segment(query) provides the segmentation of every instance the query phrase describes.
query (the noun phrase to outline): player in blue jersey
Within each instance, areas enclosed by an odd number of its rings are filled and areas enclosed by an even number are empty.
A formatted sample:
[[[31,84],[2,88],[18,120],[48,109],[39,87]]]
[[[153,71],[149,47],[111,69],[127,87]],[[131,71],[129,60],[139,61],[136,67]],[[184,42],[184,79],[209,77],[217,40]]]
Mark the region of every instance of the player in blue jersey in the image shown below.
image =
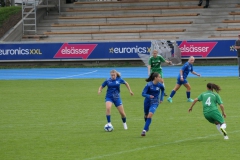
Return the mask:
[[[145,80],[149,83],[147,83],[142,92],[142,96],[145,97],[144,104],[144,111],[145,117],[144,115],[145,121],[145,125],[141,134],[141,136],[145,136],[147,131],[149,130],[149,127],[151,123],[152,117],[158,107],[159,103],[160,103],[163,101],[164,91],[165,90],[163,85],[162,82],[163,82],[161,78],[159,73],[155,72],[154,72],[152,73],[151,73],[148,79]]]
[[[106,86],[108,87],[105,99],[106,105],[106,116],[108,124],[112,125],[111,124],[111,115],[110,117],[111,111],[111,107],[113,103],[117,108],[119,112],[121,115],[124,128],[125,129],[127,129],[126,118],[126,114],[125,114],[123,106],[120,95],[120,84],[125,84],[129,91],[132,96],[133,94],[133,92],[132,92],[130,87],[129,84],[120,77],[120,73],[115,70],[113,70],[110,72],[111,78],[105,80],[99,88],[98,93],[99,94],[101,93],[102,89]]]
[[[171,103],[172,103],[172,99],[176,92],[181,86],[182,85],[184,85],[186,87],[187,91],[186,90],[187,100],[189,102],[193,102],[193,99],[190,98],[190,93],[191,87],[187,80],[187,77],[189,73],[190,72],[195,75],[199,76],[200,78],[200,74],[197,73],[193,71],[193,64],[195,60],[196,59],[192,56],[191,56],[188,61],[188,62],[185,63],[182,67],[180,71],[180,74],[179,74],[177,79],[177,83],[171,93],[168,99],[167,100]]]

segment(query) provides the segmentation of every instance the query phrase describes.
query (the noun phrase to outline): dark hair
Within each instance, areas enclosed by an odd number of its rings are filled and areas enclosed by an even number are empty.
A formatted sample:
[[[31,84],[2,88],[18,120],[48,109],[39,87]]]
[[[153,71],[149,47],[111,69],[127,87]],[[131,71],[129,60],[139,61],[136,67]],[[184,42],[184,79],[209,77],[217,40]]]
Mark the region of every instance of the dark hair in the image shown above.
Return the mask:
[[[217,85],[213,83],[208,83],[207,86],[207,88],[213,91],[214,89],[218,94],[221,89],[220,86]]]
[[[152,81],[157,77],[159,76],[159,73],[155,72],[152,72],[148,78],[147,77],[146,82],[148,82]]]

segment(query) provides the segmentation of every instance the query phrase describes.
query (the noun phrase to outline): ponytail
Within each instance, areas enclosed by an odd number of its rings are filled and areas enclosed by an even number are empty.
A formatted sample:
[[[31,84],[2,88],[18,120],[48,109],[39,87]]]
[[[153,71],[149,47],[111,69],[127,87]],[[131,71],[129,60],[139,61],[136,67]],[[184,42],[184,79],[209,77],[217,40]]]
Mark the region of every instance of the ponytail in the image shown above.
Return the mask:
[[[148,82],[152,81],[157,77],[159,76],[159,73],[155,72],[152,72],[146,80],[146,82]]]
[[[220,86],[217,85],[213,83],[208,83],[207,86],[207,88],[213,91],[214,89],[218,94],[221,89]]]
[[[110,73],[114,73],[118,76],[116,77],[121,77],[121,74],[115,70],[111,70]]]

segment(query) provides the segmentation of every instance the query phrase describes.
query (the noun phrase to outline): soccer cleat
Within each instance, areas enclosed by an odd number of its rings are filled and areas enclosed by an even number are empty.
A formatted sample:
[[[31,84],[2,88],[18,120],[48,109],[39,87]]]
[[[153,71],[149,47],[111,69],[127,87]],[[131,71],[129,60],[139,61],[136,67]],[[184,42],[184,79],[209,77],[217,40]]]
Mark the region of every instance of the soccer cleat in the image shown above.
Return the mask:
[[[123,123],[123,126],[126,131],[128,128],[126,123]]]
[[[224,128],[220,127],[221,130],[225,138],[226,135],[227,137],[227,133]]]
[[[187,102],[193,102],[194,100],[190,98],[188,98]]]
[[[166,100],[168,100],[168,102],[172,103],[172,98],[170,97]]]
[[[146,131],[144,129],[141,134],[141,136],[146,136]]]
[[[224,136],[224,139],[227,140],[230,138],[228,136]]]

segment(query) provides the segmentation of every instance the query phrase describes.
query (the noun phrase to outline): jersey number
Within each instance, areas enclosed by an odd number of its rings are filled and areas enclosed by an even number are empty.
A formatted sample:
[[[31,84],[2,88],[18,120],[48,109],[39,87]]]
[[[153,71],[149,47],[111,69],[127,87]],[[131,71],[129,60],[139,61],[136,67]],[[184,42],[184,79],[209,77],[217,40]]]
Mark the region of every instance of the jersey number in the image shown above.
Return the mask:
[[[205,103],[206,105],[210,106],[211,104],[211,97],[208,97],[208,98]]]

